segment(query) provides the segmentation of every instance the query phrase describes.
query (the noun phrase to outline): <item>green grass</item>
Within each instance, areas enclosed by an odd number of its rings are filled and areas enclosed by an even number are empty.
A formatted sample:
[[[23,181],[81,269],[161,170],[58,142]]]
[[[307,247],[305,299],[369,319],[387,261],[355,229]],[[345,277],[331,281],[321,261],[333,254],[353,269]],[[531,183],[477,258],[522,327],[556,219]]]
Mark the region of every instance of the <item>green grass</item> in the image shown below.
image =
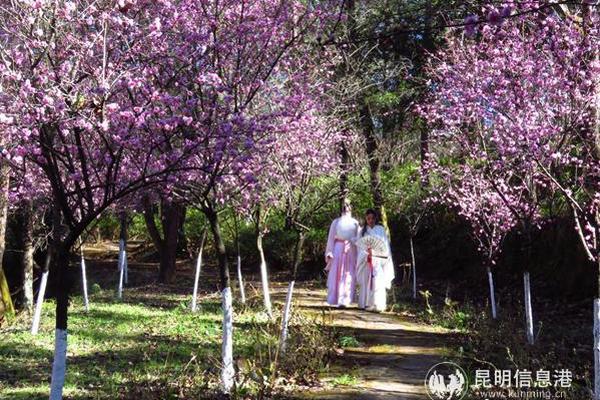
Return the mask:
[[[350,336],[344,335],[345,336],[341,336],[338,340],[339,346],[342,348],[346,348],[359,347],[360,343],[354,336]]]
[[[91,297],[91,310],[86,314],[79,298],[75,298],[69,309],[68,363],[65,393],[69,399],[155,399],[207,398],[218,383],[221,343],[221,315],[220,298],[214,297],[200,301],[198,312],[193,314],[185,306],[190,297],[157,292],[149,293],[153,288],[145,288],[145,293],[126,292],[125,302],[114,301],[112,292],[99,292]],[[0,332],[0,399],[47,399],[54,341],[54,302],[48,301],[44,304],[40,333],[34,337],[29,332],[29,317],[22,316],[17,322]],[[258,309],[236,307],[233,350],[237,359],[253,359],[257,353],[271,353],[277,342],[277,323],[268,322],[266,315]]]
[[[356,386],[358,383],[358,378],[353,374],[343,374],[341,375],[336,377],[331,380],[331,384],[335,386]]]

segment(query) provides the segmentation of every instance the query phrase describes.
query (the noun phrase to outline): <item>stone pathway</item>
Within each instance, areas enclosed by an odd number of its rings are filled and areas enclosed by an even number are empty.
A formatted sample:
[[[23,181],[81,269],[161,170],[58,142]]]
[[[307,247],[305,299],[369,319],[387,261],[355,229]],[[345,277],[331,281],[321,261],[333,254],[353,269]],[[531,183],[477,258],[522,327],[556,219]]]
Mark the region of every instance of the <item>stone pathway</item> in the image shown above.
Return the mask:
[[[435,364],[441,361],[447,350],[444,347],[446,333],[440,329],[391,314],[381,314],[364,311],[354,307],[345,309],[331,308],[324,303],[325,291],[299,287],[294,294],[294,305],[310,312],[326,313],[326,319],[345,336],[354,337],[358,342],[358,346],[346,348],[333,364],[329,375],[322,378],[325,389],[296,394],[297,399],[367,399],[372,400],[383,399],[428,400],[424,385],[426,373]],[[350,380],[349,385],[339,385],[341,376]],[[279,299],[281,293],[277,293],[275,298]]]

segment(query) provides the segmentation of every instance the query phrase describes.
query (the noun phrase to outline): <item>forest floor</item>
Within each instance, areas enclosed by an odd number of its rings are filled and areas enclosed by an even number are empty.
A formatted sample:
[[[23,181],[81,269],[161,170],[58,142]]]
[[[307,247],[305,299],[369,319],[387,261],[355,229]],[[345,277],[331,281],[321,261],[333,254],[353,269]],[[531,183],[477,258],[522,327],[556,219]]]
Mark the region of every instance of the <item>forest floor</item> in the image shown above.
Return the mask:
[[[213,264],[203,267],[203,278],[200,283],[198,313],[190,313],[189,306],[194,262],[181,263],[176,283],[169,285],[155,284],[157,269],[156,263],[130,263],[130,279],[122,300],[115,299],[116,264],[115,246],[96,252],[86,249],[90,294],[90,311],[85,313],[78,284],[70,306],[68,364],[65,399],[155,399],[220,398],[215,393],[219,378],[221,319],[217,268]],[[248,399],[279,397],[302,399],[426,399],[423,383],[427,370],[444,356],[446,336],[443,329],[393,314],[371,313],[354,308],[342,309],[328,307],[324,302],[323,282],[314,281],[299,282],[294,297],[295,314],[291,323],[289,353],[277,360],[276,352],[282,305],[287,287],[284,279],[273,276],[272,294],[274,302],[275,319],[270,321],[263,310],[260,284],[248,273],[246,306],[235,301],[234,352],[239,383],[233,398]],[[11,325],[0,328],[0,399],[47,399],[53,349],[54,301],[48,299],[44,305],[40,332],[36,337],[29,334],[30,315],[21,313]],[[79,274],[79,263],[74,263],[69,267],[77,282]]]
[[[321,376],[322,386],[310,389],[296,395],[296,399],[363,399],[384,400],[399,399],[412,400],[429,399],[425,391],[424,380],[429,369],[448,355],[448,338],[450,331],[420,322],[411,317],[395,315],[390,313],[374,313],[351,307],[342,309],[329,307],[324,302],[326,294],[324,289],[304,284],[295,293],[295,306],[308,313],[323,313],[327,315],[327,325],[336,332],[339,349],[328,371]],[[276,292],[275,299],[283,298],[284,293]]]

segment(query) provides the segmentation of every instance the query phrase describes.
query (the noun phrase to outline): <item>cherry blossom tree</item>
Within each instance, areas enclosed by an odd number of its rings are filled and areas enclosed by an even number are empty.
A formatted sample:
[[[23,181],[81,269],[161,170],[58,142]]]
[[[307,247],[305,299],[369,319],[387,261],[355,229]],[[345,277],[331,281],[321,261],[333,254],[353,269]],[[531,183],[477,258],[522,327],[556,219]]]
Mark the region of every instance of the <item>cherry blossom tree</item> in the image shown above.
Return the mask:
[[[599,45],[597,8],[591,1],[573,5],[556,5],[534,2],[531,6],[539,10],[535,13],[525,13],[519,8],[490,9],[482,18],[470,17],[466,36],[454,35],[449,39],[448,48],[438,57],[432,83],[436,103],[427,109],[430,120],[439,123],[448,143],[463,143],[473,149],[466,154],[479,160],[483,159],[497,171],[513,171],[514,176],[504,184],[512,188],[525,187],[532,188],[531,200],[539,200],[544,193],[559,191],[572,210],[576,228],[589,258],[598,263],[597,241],[598,223],[598,142]],[[595,300],[595,349],[600,348],[600,300]],[[600,398],[600,352],[595,351],[595,398]],[[522,16],[504,20],[512,14]]]
[[[426,118],[435,129],[433,134],[436,144],[462,163],[477,166],[479,178],[487,180],[487,185],[512,213],[519,231],[523,237],[523,255],[529,263],[531,250],[531,235],[540,218],[539,212],[544,190],[548,183],[535,160],[535,156],[547,150],[548,143],[543,143],[545,113],[545,103],[532,101],[532,97],[547,95],[543,82],[550,87],[556,82],[543,57],[531,57],[548,38],[544,31],[546,27],[540,14],[528,14],[522,17],[508,19],[500,18],[491,23],[480,25],[468,25],[466,30],[449,36],[447,48],[433,58],[431,73],[432,96],[422,109]],[[534,341],[529,272],[525,266],[523,270],[527,338],[530,344]],[[506,8],[500,11],[491,9],[488,13],[500,13],[507,18],[513,11]],[[531,32],[536,26],[542,32]]]
[[[473,165],[465,164],[452,167],[438,165],[430,170],[437,172],[436,178],[443,178],[436,182],[435,194],[433,198],[437,201],[445,203],[455,210],[471,226],[471,235],[475,241],[487,273],[490,295],[490,303],[493,319],[497,319],[497,306],[492,269],[495,265],[502,250],[502,243],[506,236],[517,223],[515,216],[506,203],[514,204],[518,202],[512,198],[510,193],[505,192],[501,195],[509,197],[506,202],[501,196]],[[502,187],[510,188],[502,178],[497,178],[497,184]],[[436,160],[431,160],[432,165]]]
[[[284,127],[280,122],[294,119],[305,101],[307,82],[301,76],[307,72],[296,69],[294,64],[302,50],[311,47],[308,39],[320,26],[327,13],[320,7],[308,6],[301,2],[290,0],[276,2],[253,0],[237,1],[191,1],[163,2],[159,17],[152,18],[155,40],[143,43],[145,53],[161,55],[152,66],[154,74],[170,78],[160,82],[165,86],[149,99],[169,101],[169,107],[161,108],[161,122],[170,133],[181,124],[183,136],[173,140],[172,136],[165,137],[165,157],[194,152],[168,184],[170,196],[200,209],[207,217],[218,257],[223,305],[222,389],[229,393],[234,383],[232,335],[233,314],[228,261],[221,229],[220,211],[234,198],[246,208],[252,203],[259,188],[256,176],[262,167],[261,162]]]
[[[184,156],[185,150],[169,151],[169,145],[182,131],[183,121],[163,118],[164,110],[171,107],[176,98],[160,90],[160,84],[169,79],[156,68],[160,53],[147,52],[161,36],[159,15],[167,5],[162,3],[125,1],[114,2],[37,0],[7,3],[0,8],[0,39],[3,43],[0,52],[0,75],[1,79],[0,112],[2,128],[11,137],[4,154],[15,175],[31,181],[34,173],[36,185],[20,185],[26,193],[35,196],[41,187],[49,189],[46,195],[53,200],[53,233],[47,262],[58,283],[56,310],[55,354],[51,386],[51,399],[61,399],[66,368],[67,322],[70,285],[67,272],[70,250],[87,227],[105,210],[117,201],[149,185],[162,182]]]

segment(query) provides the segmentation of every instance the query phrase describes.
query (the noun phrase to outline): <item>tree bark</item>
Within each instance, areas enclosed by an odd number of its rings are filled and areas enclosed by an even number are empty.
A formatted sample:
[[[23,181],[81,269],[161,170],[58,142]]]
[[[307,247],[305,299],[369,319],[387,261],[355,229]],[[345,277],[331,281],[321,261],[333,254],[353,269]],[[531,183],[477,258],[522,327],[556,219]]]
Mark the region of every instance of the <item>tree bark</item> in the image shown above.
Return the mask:
[[[229,270],[225,244],[223,240],[217,212],[208,204],[202,209],[208,220],[213,237],[219,265],[222,300],[223,321],[222,332],[222,359],[221,382],[222,389],[224,393],[230,393],[234,383],[233,350],[233,312]]]
[[[27,201],[20,209],[18,213],[18,223],[19,229],[18,233],[19,239],[19,246],[22,252],[21,262],[22,280],[22,296],[21,301],[22,307],[30,312],[33,310],[34,301],[33,286],[34,262],[33,229],[33,211],[31,202]]]
[[[145,200],[144,217],[148,231],[152,239],[160,258],[159,273],[159,281],[163,283],[172,283],[175,277],[176,269],[176,261],[179,248],[179,242],[182,235],[182,227],[185,220],[186,207],[176,202],[161,201],[161,214],[162,236],[157,227],[154,218],[154,210],[147,200]]]
[[[9,167],[3,158],[0,162],[0,286],[1,298],[4,308],[4,312],[6,315],[13,316],[15,312],[6,277],[2,268],[1,261],[3,258],[5,250],[5,239],[7,222],[8,206],[8,196],[10,176],[10,172]]]

